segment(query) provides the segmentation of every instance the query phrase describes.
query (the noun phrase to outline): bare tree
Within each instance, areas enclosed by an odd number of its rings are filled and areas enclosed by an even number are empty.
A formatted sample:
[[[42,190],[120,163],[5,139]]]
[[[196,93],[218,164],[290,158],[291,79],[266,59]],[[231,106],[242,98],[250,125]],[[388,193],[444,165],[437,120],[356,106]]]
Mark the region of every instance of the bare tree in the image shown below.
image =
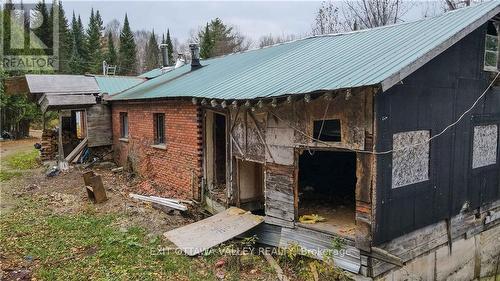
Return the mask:
[[[147,69],[146,64],[146,53],[147,49],[146,46],[149,39],[151,35],[150,31],[143,30],[139,30],[134,32],[134,36],[136,47],[136,52],[137,69],[138,73],[142,73],[151,69]]]
[[[278,36],[274,36],[273,34],[263,35],[259,40],[259,48],[262,48],[268,46],[291,41],[296,39],[297,37],[296,35],[290,34]]]
[[[347,26],[354,30],[359,28],[361,29],[378,27],[397,23],[401,21],[401,17],[406,13],[408,8],[405,4],[403,0],[355,0],[357,1],[345,0],[345,6],[344,15]]]
[[[117,19],[113,19],[108,23],[106,25],[104,34],[112,33],[113,43],[116,45],[114,46],[118,46],[119,42],[119,36],[121,28],[121,24],[120,23]]]
[[[445,3],[444,10],[447,11],[455,10],[461,8],[473,5],[474,4],[483,2],[483,0],[444,0]]]
[[[335,33],[339,32],[343,29],[342,26],[342,22],[339,15],[339,8],[331,1],[323,1],[320,8],[318,10],[315,17],[315,21],[313,25],[312,30],[313,35],[318,35]]]

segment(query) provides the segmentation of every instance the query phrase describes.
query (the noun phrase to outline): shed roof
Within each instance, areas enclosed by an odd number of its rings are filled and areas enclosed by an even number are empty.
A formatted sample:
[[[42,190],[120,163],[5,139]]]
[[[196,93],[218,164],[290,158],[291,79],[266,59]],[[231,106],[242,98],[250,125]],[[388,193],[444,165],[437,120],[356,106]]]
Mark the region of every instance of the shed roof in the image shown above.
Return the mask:
[[[248,51],[202,61],[203,67],[194,71],[190,71],[190,65],[185,65],[145,82],[114,96],[111,100],[123,100],[174,97],[196,97],[222,99],[252,99],[306,93],[322,90],[332,90],[377,85],[381,85],[383,90],[388,89],[473,31],[500,12],[500,0],[493,0],[482,4],[446,13],[437,17],[406,23],[347,33],[311,37],[256,50]]]
[[[39,103],[43,112],[50,110],[55,110],[55,109],[59,110],[64,109],[78,108],[90,106],[97,104],[96,99],[93,95],[89,94],[44,94],[42,98],[40,99]]]
[[[46,75],[26,74],[25,77],[30,93],[34,94],[45,93],[99,93],[99,87],[95,81],[94,77],[82,75]]]
[[[141,83],[147,79],[137,77],[115,76],[94,76],[97,83],[101,93],[106,93],[110,95],[114,95],[115,94],[123,91]]]

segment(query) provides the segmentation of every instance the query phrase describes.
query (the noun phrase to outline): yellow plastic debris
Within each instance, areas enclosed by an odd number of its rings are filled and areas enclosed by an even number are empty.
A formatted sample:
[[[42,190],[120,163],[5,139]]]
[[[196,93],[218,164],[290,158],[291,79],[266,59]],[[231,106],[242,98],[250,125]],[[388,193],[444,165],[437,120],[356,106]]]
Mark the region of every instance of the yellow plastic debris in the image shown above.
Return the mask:
[[[323,222],[327,220],[325,218],[320,216],[316,214],[312,214],[310,215],[304,215],[299,217],[299,221],[302,223],[309,224],[313,224],[319,222]]]

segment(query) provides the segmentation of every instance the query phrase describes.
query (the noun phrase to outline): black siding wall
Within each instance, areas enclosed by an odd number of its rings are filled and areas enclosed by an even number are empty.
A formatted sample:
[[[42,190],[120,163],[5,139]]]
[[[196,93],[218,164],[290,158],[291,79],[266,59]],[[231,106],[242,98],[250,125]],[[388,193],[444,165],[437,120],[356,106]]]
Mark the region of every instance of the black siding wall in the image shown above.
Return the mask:
[[[472,113],[467,116],[455,127],[442,136],[432,141],[430,145],[430,164],[429,181],[393,189],[391,185],[392,169],[392,154],[377,157],[377,189],[376,222],[374,242],[378,244],[459,213],[464,203],[468,201],[473,209],[483,204],[498,199],[500,194],[499,167],[500,158],[497,154],[497,164],[486,168],[475,169],[473,174],[471,167],[473,125],[484,121],[499,124],[500,116],[500,90],[492,90],[475,108]],[[489,85],[491,74],[482,70],[485,25],[472,33],[404,80],[403,83],[377,95],[375,100],[377,137],[376,142],[376,151],[384,151],[392,149],[392,137],[394,133],[418,130],[430,130],[433,136],[459,117]],[[477,115],[488,115],[489,117],[472,117]]]

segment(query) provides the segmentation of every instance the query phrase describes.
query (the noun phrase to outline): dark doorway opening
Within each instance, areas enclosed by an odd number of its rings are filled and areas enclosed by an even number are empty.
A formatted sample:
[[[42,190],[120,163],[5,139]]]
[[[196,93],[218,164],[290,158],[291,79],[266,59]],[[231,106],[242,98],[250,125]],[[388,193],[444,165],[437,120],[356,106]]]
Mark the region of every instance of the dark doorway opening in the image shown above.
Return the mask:
[[[299,216],[310,215],[320,215],[325,221],[302,225],[312,228],[341,235],[347,237],[353,237],[355,233],[355,199],[356,177],[356,153],[350,152],[326,151],[304,151],[299,158]]]
[[[226,184],[226,117],[221,114],[215,114],[214,127],[214,142],[215,164],[215,178],[217,184]]]

